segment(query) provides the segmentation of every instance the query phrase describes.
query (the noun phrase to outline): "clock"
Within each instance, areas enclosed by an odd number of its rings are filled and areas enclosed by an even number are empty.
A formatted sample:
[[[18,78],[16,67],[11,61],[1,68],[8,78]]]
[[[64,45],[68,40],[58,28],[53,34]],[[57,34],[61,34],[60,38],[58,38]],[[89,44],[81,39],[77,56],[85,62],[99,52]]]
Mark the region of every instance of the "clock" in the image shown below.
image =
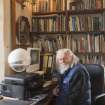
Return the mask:
[[[23,16],[20,16],[16,22],[16,36],[18,44],[25,44],[23,45],[28,44],[30,43],[30,25],[27,17]]]

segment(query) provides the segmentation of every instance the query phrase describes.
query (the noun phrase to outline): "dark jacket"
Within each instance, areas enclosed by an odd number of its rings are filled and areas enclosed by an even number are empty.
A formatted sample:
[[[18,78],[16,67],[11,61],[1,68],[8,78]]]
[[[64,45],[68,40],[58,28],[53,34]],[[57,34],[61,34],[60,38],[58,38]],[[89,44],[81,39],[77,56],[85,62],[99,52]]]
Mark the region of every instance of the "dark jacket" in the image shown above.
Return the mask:
[[[81,64],[76,64],[78,65],[73,66],[73,68],[69,68],[63,75],[60,75],[59,86],[60,91],[58,96],[56,98],[56,105],[91,105],[91,91],[90,80],[89,75],[85,67]]]

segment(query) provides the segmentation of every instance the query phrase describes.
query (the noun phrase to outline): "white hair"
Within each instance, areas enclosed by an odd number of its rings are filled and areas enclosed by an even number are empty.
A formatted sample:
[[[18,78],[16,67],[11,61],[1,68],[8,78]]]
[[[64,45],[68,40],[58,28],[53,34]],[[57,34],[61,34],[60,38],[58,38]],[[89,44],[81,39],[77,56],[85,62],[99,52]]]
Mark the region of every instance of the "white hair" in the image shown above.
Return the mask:
[[[77,64],[79,62],[79,58],[69,49],[65,48],[63,49],[59,49],[56,53],[56,64],[59,57],[60,59],[60,56],[65,54],[67,52],[71,55],[73,56],[72,64]]]

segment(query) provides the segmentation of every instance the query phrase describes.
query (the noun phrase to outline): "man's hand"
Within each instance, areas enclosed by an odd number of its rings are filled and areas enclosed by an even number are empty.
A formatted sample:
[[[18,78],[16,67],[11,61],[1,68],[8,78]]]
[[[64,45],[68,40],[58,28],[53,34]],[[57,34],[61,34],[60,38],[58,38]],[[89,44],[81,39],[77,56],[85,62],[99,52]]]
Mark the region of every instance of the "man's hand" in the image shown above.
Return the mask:
[[[57,87],[53,89],[53,95],[58,96],[59,90],[58,85]]]

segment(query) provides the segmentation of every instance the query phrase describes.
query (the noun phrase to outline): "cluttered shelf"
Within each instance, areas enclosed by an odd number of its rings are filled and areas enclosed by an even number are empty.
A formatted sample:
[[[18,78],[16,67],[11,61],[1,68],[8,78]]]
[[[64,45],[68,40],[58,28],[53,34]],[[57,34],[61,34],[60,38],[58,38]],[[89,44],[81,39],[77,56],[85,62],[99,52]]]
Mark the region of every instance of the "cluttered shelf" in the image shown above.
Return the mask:
[[[32,18],[32,30],[31,34],[34,39],[35,36],[34,45],[37,46],[40,44],[41,52],[43,53],[52,52],[53,54],[54,55],[57,50],[60,49],[65,48],[69,48],[74,52],[82,59],[84,63],[87,63],[88,61],[91,63],[95,63],[99,62],[102,63],[104,59],[103,58],[104,54],[105,56],[105,50],[104,46],[105,42],[105,22],[104,24],[105,18],[105,1],[103,0],[85,0],[79,1],[81,0],[76,1],[66,0],[51,0],[49,1],[43,0],[43,2],[38,2],[38,0],[36,0],[35,4],[33,5]],[[43,62],[47,62],[45,64],[43,63],[40,64],[46,65],[49,64],[47,63],[52,61],[47,59],[50,57],[46,57],[44,54],[40,57],[43,57]],[[38,42],[39,44],[35,43]]]

